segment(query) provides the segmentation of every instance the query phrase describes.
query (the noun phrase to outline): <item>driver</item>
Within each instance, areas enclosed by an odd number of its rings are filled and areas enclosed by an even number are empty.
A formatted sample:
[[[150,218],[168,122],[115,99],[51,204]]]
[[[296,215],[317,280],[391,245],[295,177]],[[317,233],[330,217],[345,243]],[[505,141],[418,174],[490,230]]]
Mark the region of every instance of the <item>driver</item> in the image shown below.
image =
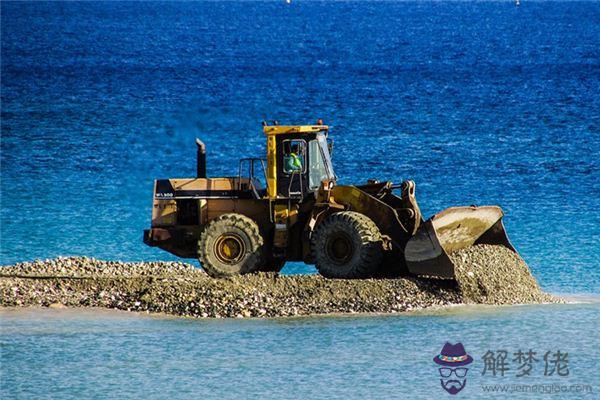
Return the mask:
[[[290,154],[285,157],[285,168],[286,172],[294,173],[295,172],[300,172],[303,168],[302,159],[299,154],[300,154],[300,148],[298,144],[294,144],[291,149]]]

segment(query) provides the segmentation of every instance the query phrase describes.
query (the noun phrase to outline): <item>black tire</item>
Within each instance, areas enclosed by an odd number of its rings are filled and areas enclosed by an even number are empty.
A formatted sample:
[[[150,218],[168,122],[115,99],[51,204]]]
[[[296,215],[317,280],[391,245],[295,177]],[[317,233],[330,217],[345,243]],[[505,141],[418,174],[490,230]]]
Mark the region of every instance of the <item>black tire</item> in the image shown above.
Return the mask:
[[[333,214],[326,218],[322,223],[318,225],[311,238],[311,247],[317,269],[321,275],[330,278],[342,278],[346,279],[365,278],[376,276],[381,265],[383,253],[383,245],[380,231],[374,222],[366,216],[356,212],[346,211]]]
[[[396,278],[409,275],[404,258],[404,256],[400,251],[389,250],[384,252],[382,263],[379,273],[376,277],[383,278]]]
[[[230,213],[221,215],[209,223],[203,231],[198,242],[198,258],[204,270],[212,277],[224,277],[257,271],[263,263],[263,251],[264,241],[257,224],[251,219],[241,214]]]

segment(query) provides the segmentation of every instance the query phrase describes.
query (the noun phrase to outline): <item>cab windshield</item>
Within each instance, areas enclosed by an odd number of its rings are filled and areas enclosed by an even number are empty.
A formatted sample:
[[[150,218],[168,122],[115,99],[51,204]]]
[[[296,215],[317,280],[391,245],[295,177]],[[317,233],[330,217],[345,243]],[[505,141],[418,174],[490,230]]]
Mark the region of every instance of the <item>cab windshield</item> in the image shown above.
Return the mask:
[[[319,188],[322,180],[327,179],[335,180],[335,175],[332,166],[332,164],[325,135],[322,133],[318,133],[316,140],[312,140],[309,144],[309,158],[310,162],[309,171],[309,186],[311,190],[315,190]]]

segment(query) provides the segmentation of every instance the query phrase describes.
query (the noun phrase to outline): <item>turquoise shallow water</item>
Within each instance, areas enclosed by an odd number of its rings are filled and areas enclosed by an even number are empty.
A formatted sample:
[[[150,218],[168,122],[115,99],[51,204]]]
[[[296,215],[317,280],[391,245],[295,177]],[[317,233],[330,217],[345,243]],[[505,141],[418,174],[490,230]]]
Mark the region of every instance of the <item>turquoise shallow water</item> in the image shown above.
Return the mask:
[[[547,398],[597,398],[600,391],[600,375],[597,368],[597,352],[599,340],[600,297],[583,299],[585,304],[500,307],[472,306],[392,316],[313,317],[264,320],[204,320],[151,316],[100,310],[58,310],[54,309],[0,310],[0,346],[2,358],[0,398],[72,399],[91,398],[115,399],[130,398],[163,399],[167,398],[222,399],[258,398],[389,399],[413,398],[424,399],[451,397],[440,388],[437,368],[432,359],[446,341],[461,341],[474,360],[467,375],[467,386],[455,398],[508,398],[506,394],[490,394],[483,391],[482,385],[534,385],[553,386],[591,385],[593,393],[559,393]],[[483,355],[489,349],[513,351],[533,349],[539,353],[540,362],[534,363],[531,377],[515,377],[517,365],[511,362],[504,378],[483,375]],[[543,354],[550,350],[568,352],[569,377],[544,376]],[[538,398],[529,393],[511,393],[509,398]]]

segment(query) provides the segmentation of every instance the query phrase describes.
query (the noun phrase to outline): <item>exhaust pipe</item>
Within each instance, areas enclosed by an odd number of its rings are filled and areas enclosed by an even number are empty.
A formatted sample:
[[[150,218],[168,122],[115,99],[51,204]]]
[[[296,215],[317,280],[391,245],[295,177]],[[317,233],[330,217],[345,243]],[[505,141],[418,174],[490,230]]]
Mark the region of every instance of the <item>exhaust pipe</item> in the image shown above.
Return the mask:
[[[206,178],[206,147],[204,143],[200,139],[196,138],[197,152],[197,178]]]

